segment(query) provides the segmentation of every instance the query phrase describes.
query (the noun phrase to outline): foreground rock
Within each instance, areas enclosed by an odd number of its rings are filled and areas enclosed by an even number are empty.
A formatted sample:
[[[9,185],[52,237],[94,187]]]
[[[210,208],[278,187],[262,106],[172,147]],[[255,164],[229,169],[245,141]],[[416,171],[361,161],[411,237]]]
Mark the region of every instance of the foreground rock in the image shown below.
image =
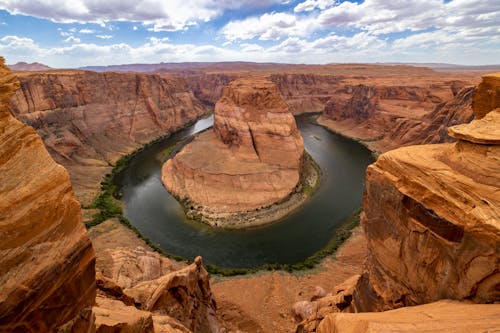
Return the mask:
[[[203,215],[212,215],[217,220],[218,214],[247,212],[268,206],[287,198],[295,190],[300,178],[304,147],[302,138],[296,126],[295,121],[273,83],[262,79],[241,79],[234,81],[225,88],[223,96],[216,105],[214,128],[199,135],[163,166],[162,173],[162,180],[167,190],[192,206]]]
[[[377,161],[367,168],[366,193],[363,206],[365,215],[363,221],[368,243],[368,257],[364,272],[357,282],[351,282],[352,288],[333,293],[333,299],[328,303],[328,297],[315,303],[317,311],[299,326],[300,330],[307,332],[314,331],[323,324],[330,329],[343,327],[340,332],[349,332],[341,321],[348,317],[332,317],[324,324],[325,318],[332,312],[347,311],[354,312],[381,311],[434,302],[442,299],[465,300],[477,303],[499,302],[500,268],[500,144],[500,112],[498,99],[485,103],[476,97],[474,101],[475,120],[468,124],[451,127],[448,132],[459,141],[452,144],[414,146],[397,149],[381,155]],[[460,322],[452,318],[454,305],[450,303],[450,309],[443,309],[442,317],[434,316],[435,320],[427,323],[421,322],[417,314],[412,325],[423,330],[434,326],[451,331],[466,331],[477,323],[488,325],[499,325],[488,318],[489,311],[498,312],[498,305],[486,305],[481,322],[481,308],[470,305],[457,305],[456,309],[464,314],[475,313],[478,317]],[[361,315],[359,319],[377,323],[378,319],[391,321],[388,315]],[[493,87],[482,84],[477,89],[476,96],[491,96],[485,89],[491,91]],[[373,326],[376,333],[381,327],[398,327],[394,322],[385,326]],[[500,74],[485,77],[491,84]],[[360,332],[372,325],[366,322],[360,326]],[[406,309],[396,313],[407,313],[411,317],[412,310]],[[340,297],[348,302],[339,302]]]
[[[97,329],[104,331],[111,328],[140,332],[144,331],[159,332],[218,332],[220,326],[216,316],[216,306],[210,287],[208,274],[199,257],[191,265],[166,258],[153,251],[129,229],[113,219],[105,222],[91,229],[90,236],[96,249],[97,257],[96,266],[99,295],[95,312]],[[142,330],[136,329],[142,326]]]
[[[341,313],[328,315],[321,323],[317,329],[317,333],[359,333],[412,332],[417,333],[424,332],[474,333],[493,332],[500,327],[500,304],[493,305],[475,304],[445,300],[433,303],[378,313],[359,313],[355,314]]]
[[[95,299],[96,290],[94,265],[95,257],[90,241],[81,221],[80,207],[74,196],[69,177],[65,169],[53,161],[34,129],[14,119],[7,108],[8,98],[17,85],[16,81],[3,64],[3,57],[0,63],[0,255],[0,331],[37,332],[50,332],[60,330],[86,332],[93,327],[93,315],[91,309]]]
[[[117,73],[100,73],[56,70],[47,72],[29,73],[19,73],[20,87],[11,98],[10,103],[14,115],[20,120],[34,127],[40,135],[53,158],[68,169],[78,199],[84,205],[89,205],[98,192],[100,183],[104,175],[110,172],[111,166],[122,156],[158,137],[179,129],[201,116],[207,110],[191,93],[184,79],[145,74]]]

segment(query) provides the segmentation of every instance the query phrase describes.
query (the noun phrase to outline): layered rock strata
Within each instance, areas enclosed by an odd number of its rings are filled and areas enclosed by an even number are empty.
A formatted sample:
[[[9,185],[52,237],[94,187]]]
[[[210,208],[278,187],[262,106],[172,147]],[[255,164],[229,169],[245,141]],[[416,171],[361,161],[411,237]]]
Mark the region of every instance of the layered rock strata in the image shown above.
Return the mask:
[[[167,190],[183,201],[189,201],[190,205],[197,206],[199,212],[210,214],[241,213],[265,207],[285,199],[295,190],[300,178],[304,147],[303,141],[294,119],[273,83],[263,79],[252,78],[233,81],[224,90],[224,95],[218,102],[215,109],[214,128],[199,135],[173,158],[165,163],[162,170],[162,180]]]
[[[12,111],[18,119],[34,127],[41,136],[53,158],[68,169],[78,199],[85,205],[90,203],[97,193],[102,177],[111,170],[111,165],[123,155],[158,137],[179,129],[195,120],[207,110],[193,95],[184,79],[157,75],[124,73],[98,73],[78,71],[51,71],[43,73],[19,73],[20,86],[10,101]]]
[[[340,332],[349,332],[344,324],[338,324],[344,317],[327,314],[341,311],[358,312],[381,311],[433,302],[443,299],[449,299],[482,303],[500,302],[500,147],[500,111],[498,98],[490,99],[497,86],[482,84],[477,88],[473,103],[475,118],[471,123],[450,127],[449,133],[457,142],[448,144],[413,146],[397,149],[381,155],[377,161],[368,167],[366,175],[366,192],[363,205],[364,211],[363,223],[368,242],[368,257],[364,272],[357,281],[352,283],[350,288],[336,292],[330,297],[311,305],[317,308],[316,314],[303,322],[298,328],[303,332],[316,331],[319,327],[343,327]],[[470,311],[478,314],[477,320],[457,323],[456,331],[465,331],[476,322],[493,323],[486,313],[498,311],[499,305],[485,305],[484,318],[479,307],[451,303],[442,318],[443,328],[455,327],[450,317],[454,307],[466,313]],[[390,322],[390,313],[386,315],[367,315],[361,330],[369,326],[369,322]],[[500,74],[485,76],[485,82],[499,82]],[[419,323],[422,330],[440,322],[440,317],[434,316],[435,323]],[[398,311],[412,316],[412,309]],[[487,104],[480,96],[487,96]],[[365,319],[360,315],[360,324]]]
[[[454,141],[447,134],[447,128],[454,125],[469,122],[473,117],[471,105],[473,93],[473,87],[467,87],[457,91],[453,91],[454,86],[450,84],[448,95],[443,88],[435,89],[431,87],[405,86],[371,86],[360,84],[355,86],[347,86],[341,89],[337,90],[338,94],[329,100],[325,107],[325,112],[319,119],[319,123],[339,133],[358,139],[372,150],[378,152],[384,152],[398,147],[417,144],[423,144],[447,142]]]
[[[74,196],[69,176],[65,169],[53,161],[34,129],[15,119],[9,112],[7,107],[9,98],[18,84],[3,64],[1,57],[0,74],[0,238],[0,323],[0,331],[33,332],[50,332],[60,330],[79,332],[86,332],[93,328],[93,317],[91,308],[94,303],[96,293],[95,276],[95,256],[91,244],[81,220],[80,206]]]
[[[210,286],[209,276],[202,264],[201,257],[196,258],[194,263],[190,265],[165,258],[152,250],[130,230],[112,218],[91,229],[90,236],[97,252],[96,275],[98,290],[97,303],[95,309],[97,331],[106,332],[110,329],[141,332],[219,332],[220,326],[216,316],[216,306]]]
[[[409,332],[418,333],[422,332],[435,333],[476,333],[493,332],[500,327],[500,319],[498,315],[500,309],[500,305],[471,304],[467,302],[461,302],[446,300],[442,300],[433,303],[377,313],[359,313],[355,314],[345,313],[340,313],[329,315],[319,325],[316,332],[321,333],[364,333]]]

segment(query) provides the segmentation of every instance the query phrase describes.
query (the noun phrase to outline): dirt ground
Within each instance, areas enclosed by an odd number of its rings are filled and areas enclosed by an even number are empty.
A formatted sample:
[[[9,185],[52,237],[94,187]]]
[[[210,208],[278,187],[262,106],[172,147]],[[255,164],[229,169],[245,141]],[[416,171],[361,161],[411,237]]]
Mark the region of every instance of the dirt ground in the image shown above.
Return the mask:
[[[361,273],[366,256],[366,240],[361,227],[357,227],[354,231],[353,235],[338,251],[335,256],[325,259],[318,268],[301,273],[271,272],[264,272],[242,277],[223,278],[217,277],[212,278],[211,285],[217,304],[217,310],[218,316],[223,324],[229,331],[274,333],[287,332],[294,332],[297,322],[292,312],[292,307],[295,302],[303,300],[310,300],[315,293],[317,285],[328,293],[337,285],[353,275]]]

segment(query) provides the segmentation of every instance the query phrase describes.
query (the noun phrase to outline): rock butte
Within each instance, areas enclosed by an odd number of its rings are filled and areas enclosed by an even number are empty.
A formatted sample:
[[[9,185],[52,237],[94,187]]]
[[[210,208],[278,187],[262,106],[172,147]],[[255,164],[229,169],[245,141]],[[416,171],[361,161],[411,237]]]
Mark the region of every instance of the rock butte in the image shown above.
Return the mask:
[[[280,96],[274,83],[260,78],[249,78],[232,81],[224,90],[223,96],[217,103],[215,109],[214,128],[198,135],[173,158],[167,161],[162,168],[162,181],[169,192],[183,200],[189,200],[189,205],[199,206],[200,214],[223,213],[237,213],[246,212],[271,205],[284,199],[294,191],[300,178],[304,148],[303,141],[292,114],[288,110],[287,105]]]
[[[337,315],[330,312],[358,312],[381,311],[434,302],[444,299],[491,303],[500,301],[500,177],[500,116],[500,98],[489,99],[500,85],[500,74],[486,76],[476,92],[473,105],[475,118],[471,123],[454,126],[449,129],[450,134],[459,140],[455,143],[404,147],[382,154],[375,163],[369,166],[366,173],[366,192],[363,205],[364,216],[362,220],[368,243],[368,257],[363,274],[341,287],[337,287],[333,294],[309,305],[317,309],[316,314],[303,321],[299,326],[300,332],[352,332],[355,327],[361,332],[378,332],[382,329],[413,332],[422,330],[435,331],[479,332],[499,326],[498,316],[491,316],[490,313],[500,313],[500,304],[478,306],[466,303],[442,302],[380,314]],[[423,320],[425,313],[433,312],[431,320]],[[457,312],[468,319],[461,320],[457,316]],[[487,103],[482,100],[482,95],[488,99]]]

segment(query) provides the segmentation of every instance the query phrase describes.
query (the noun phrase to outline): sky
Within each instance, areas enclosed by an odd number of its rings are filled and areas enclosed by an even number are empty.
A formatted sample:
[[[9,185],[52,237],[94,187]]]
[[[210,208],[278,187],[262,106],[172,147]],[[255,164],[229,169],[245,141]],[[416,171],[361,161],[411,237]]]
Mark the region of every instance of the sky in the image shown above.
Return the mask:
[[[242,61],[319,64],[332,63],[413,62],[426,63],[450,63],[468,65],[500,64],[500,0],[353,0],[349,1],[321,0],[47,0],[0,0],[0,53],[10,65],[19,61],[43,63],[55,68],[73,68],[83,66],[140,63],[207,61]]]

